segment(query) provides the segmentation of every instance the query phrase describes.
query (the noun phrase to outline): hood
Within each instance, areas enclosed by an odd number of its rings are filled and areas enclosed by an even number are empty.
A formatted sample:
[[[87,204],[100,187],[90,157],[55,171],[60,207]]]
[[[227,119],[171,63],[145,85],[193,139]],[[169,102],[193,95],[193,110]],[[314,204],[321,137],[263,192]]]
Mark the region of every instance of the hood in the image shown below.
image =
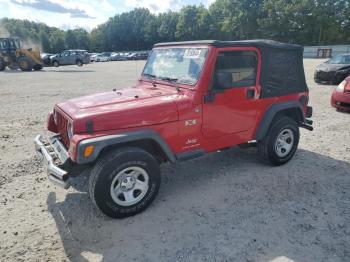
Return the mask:
[[[323,63],[319,65],[315,68],[318,70],[320,70],[326,72],[332,72],[337,71],[343,69],[350,68],[350,65],[348,64],[333,64]]]
[[[149,82],[135,87],[81,97],[69,100],[68,101],[57,105],[57,109],[63,111],[66,115],[73,120],[74,131],[77,133],[85,133],[91,126],[94,132],[145,126],[175,121],[178,121],[178,112],[176,104],[174,101],[178,94],[176,90],[168,86],[160,86],[154,87]]]

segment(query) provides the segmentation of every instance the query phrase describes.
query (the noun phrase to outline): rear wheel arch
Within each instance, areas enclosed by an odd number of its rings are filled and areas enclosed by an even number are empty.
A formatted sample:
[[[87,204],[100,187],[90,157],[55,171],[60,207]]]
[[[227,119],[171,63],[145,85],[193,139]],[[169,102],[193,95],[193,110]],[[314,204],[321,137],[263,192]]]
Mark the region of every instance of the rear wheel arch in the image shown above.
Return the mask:
[[[255,140],[259,141],[264,139],[273,123],[280,118],[285,117],[289,117],[295,120],[299,125],[305,121],[305,117],[303,111],[301,102],[296,101],[292,101],[290,102],[285,102],[274,104],[268,108],[263,117],[257,129],[255,136]]]

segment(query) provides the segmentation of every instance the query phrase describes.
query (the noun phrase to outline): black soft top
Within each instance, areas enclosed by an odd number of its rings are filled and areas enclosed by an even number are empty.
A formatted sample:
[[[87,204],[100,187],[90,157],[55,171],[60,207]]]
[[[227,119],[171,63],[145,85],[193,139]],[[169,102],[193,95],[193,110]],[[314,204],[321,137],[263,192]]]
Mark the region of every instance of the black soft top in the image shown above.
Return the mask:
[[[207,40],[160,43],[153,46],[156,47],[177,46],[184,45],[210,45],[218,48],[225,47],[255,47],[259,49],[261,53],[262,59],[260,83],[262,88],[261,98],[287,95],[295,93],[308,91],[308,89],[305,78],[303,64],[303,46],[299,45],[282,43],[276,41],[260,39],[262,40],[223,41],[213,40]]]
[[[170,42],[160,43],[153,45],[156,47],[166,46],[185,45],[211,45],[217,47],[229,47],[244,46],[265,47],[277,48],[290,49],[302,49],[303,47],[299,45],[282,43],[272,40],[261,39],[257,39],[256,40],[252,40],[230,41],[208,40],[189,41],[177,42]]]

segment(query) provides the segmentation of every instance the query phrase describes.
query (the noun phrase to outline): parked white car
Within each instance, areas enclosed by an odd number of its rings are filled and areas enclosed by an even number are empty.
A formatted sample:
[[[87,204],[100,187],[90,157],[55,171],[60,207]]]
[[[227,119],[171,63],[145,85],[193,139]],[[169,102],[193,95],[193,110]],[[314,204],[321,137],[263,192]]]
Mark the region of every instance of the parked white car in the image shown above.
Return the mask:
[[[95,62],[96,60],[96,56],[97,58],[98,53],[90,53],[90,62]]]
[[[106,62],[110,61],[110,56],[108,56],[104,54],[98,54],[95,59],[96,62]]]

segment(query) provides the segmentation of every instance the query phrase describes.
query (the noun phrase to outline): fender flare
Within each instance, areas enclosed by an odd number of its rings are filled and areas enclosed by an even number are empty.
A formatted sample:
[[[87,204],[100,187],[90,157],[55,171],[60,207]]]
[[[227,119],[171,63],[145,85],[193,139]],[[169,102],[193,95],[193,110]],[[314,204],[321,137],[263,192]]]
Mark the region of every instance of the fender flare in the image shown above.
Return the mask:
[[[96,160],[103,149],[109,146],[113,146],[124,143],[137,141],[146,139],[151,140],[159,145],[159,146],[167,157],[169,161],[173,163],[176,162],[176,158],[174,154],[170,148],[160,135],[159,133],[153,130],[137,130],[139,131],[134,131],[122,133],[114,135],[100,136],[100,137],[85,139],[78,143],[77,150],[77,160],[76,160],[78,164],[85,164],[90,163]],[[88,145],[93,145],[94,149],[93,153],[88,157],[83,157],[83,151]]]
[[[255,136],[255,140],[257,141],[261,141],[266,135],[273,120],[277,113],[287,109],[297,109],[298,114],[300,119],[298,124],[304,123],[305,121],[305,117],[303,112],[303,108],[302,104],[298,101],[287,101],[289,102],[284,102],[278,103],[271,105],[265,113],[257,129]]]

